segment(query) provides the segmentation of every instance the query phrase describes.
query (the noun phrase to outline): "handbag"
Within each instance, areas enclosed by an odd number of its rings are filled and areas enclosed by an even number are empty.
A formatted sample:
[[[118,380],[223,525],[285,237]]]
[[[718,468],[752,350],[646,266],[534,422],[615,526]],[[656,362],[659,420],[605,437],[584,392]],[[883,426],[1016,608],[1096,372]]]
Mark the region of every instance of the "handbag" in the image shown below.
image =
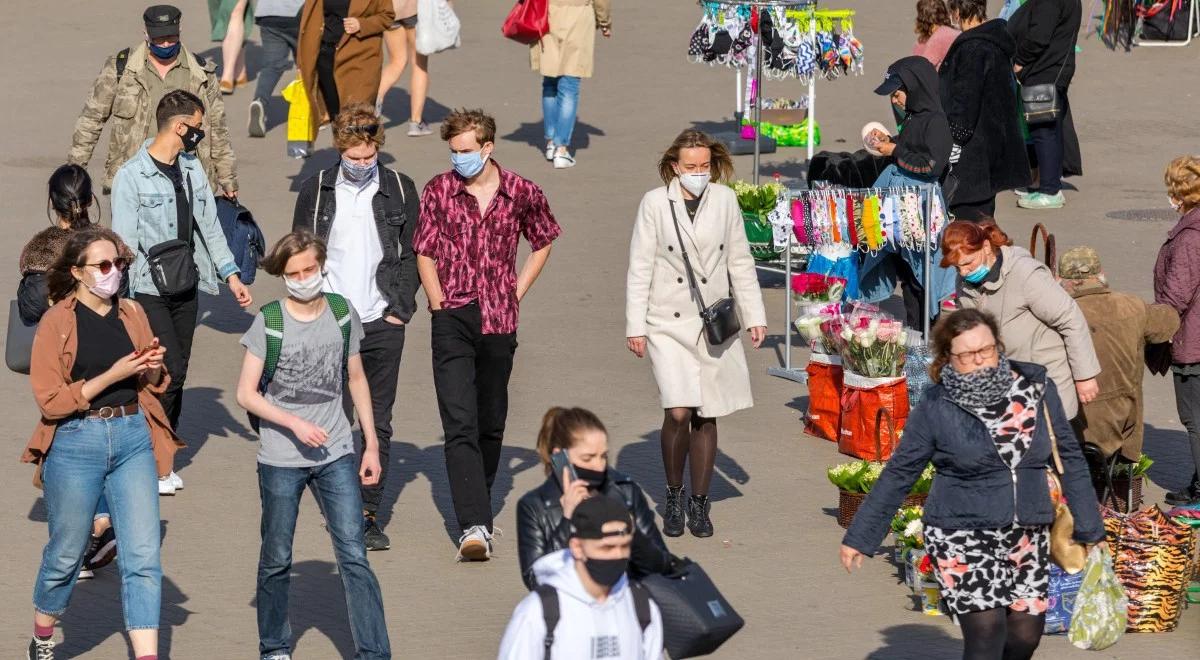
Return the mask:
[[[685,557],[674,571],[666,574],[651,574],[640,581],[659,608],[662,622],[664,646],[673,660],[711,654],[744,626],[744,620],[731,606],[701,567]]]
[[[1061,112],[1060,101],[1057,84],[1065,68],[1066,61],[1071,53],[1067,54],[1053,83],[1045,83],[1034,85],[1021,85],[1020,92],[1024,117],[1027,125],[1036,126],[1048,124],[1056,122]]]
[[[139,243],[138,249],[146,259],[151,278],[160,296],[168,297],[190,292],[197,287],[199,280],[198,268],[195,262],[192,242],[175,238],[152,246],[148,253]],[[203,235],[197,232],[193,216],[189,221],[191,226],[186,235],[190,238],[193,234],[198,235],[204,245]],[[189,208],[194,208],[190,200],[194,200],[191,180],[189,176],[188,186]]]
[[[1051,560],[1068,574],[1076,574],[1084,569],[1088,556],[1088,549],[1086,545],[1073,540],[1074,528],[1073,517],[1062,495],[1063,489],[1060,476],[1064,471],[1057,447],[1057,439],[1052,424],[1048,408],[1043,405],[1043,410],[1050,438],[1053,466],[1047,467],[1047,476],[1051,486],[1051,495],[1055,516],[1050,531],[1050,550]]]
[[[418,0],[417,9],[418,22],[416,27],[415,50],[422,55],[430,55],[443,51],[459,47],[461,43],[461,22],[447,0]]]
[[[669,201],[674,226],[679,240],[681,253],[684,261],[690,286],[695,293],[706,339],[711,346],[719,346],[738,334],[741,328],[737,315],[734,297],[722,298],[710,306],[706,306],[695,278],[688,253],[684,245],[673,201]]]
[[[10,300],[5,352],[6,364],[9,369],[17,373],[28,375],[30,371],[32,347],[38,325],[36,323],[31,325],[26,324],[19,313],[18,300]]]
[[[505,37],[526,45],[531,45],[539,42],[542,37],[549,33],[548,0],[517,0],[502,26],[502,32]]]

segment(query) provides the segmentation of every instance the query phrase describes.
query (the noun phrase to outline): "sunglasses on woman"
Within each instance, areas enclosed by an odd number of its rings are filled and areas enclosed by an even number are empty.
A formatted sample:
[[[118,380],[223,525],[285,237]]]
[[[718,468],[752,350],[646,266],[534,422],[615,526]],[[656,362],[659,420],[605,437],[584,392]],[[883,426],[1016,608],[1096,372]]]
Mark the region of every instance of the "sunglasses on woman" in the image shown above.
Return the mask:
[[[353,133],[372,135],[376,133],[380,128],[380,124],[376,123],[371,123],[367,124],[360,124],[347,126],[346,130]]]
[[[118,258],[114,260],[105,260],[95,263],[85,263],[84,266],[94,267],[98,269],[102,275],[107,275],[115,266],[118,270],[122,271],[126,270],[128,266],[128,261],[124,258]]]

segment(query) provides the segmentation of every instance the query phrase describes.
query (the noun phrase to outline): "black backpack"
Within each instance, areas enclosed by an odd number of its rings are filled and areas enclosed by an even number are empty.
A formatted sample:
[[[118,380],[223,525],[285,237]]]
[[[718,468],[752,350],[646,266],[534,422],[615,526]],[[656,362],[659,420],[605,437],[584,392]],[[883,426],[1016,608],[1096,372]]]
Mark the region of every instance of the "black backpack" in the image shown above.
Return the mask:
[[[546,630],[544,641],[544,660],[551,660],[551,650],[554,640],[554,631],[560,618],[560,610],[557,589],[549,585],[539,585],[534,589],[540,598]],[[643,635],[651,622],[650,595],[639,583],[628,581],[633,596],[636,615]]]

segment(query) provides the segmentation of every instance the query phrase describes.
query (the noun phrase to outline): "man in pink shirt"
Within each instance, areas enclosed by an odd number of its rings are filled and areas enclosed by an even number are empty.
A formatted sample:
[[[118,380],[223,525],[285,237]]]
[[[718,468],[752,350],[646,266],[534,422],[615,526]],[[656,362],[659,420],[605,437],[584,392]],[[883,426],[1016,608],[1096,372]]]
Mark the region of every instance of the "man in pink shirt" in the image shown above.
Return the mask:
[[[548,259],[552,242],[562,233],[539,186],[499,166],[491,157],[494,150],[495,121],[480,110],[456,110],[442,122],[441,137],[448,142],[453,169],[430,180],[422,194],[419,223],[413,238],[419,274],[430,305],[434,379],[445,438],[446,463],[456,517],[461,528],[459,560],[480,561],[490,559],[492,532],[491,487],[497,473],[507,414],[507,387],[516,348],[519,302],[535,282]],[[529,242],[532,253],[517,276],[516,258],[519,234]]]

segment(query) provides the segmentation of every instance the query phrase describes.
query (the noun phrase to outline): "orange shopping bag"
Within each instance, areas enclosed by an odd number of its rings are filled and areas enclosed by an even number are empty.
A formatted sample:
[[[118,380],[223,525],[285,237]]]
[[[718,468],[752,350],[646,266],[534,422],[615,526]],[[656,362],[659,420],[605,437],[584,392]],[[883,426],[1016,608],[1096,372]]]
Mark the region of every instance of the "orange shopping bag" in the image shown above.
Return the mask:
[[[877,461],[885,461],[892,455],[898,442],[897,434],[902,430],[908,415],[908,402],[907,383],[905,377],[877,378],[867,378],[848,370],[843,372],[843,393],[841,399],[841,419],[838,448],[841,453],[859,458]],[[885,441],[879,440],[882,419],[886,414],[891,432]]]
[[[816,437],[834,442],[838,440],[841,418],[841,400],[843,388],[843,370],[839,356],[822,354],[813,352],[806,370],[808,377],[807,384],[809,392],[808,410],[805,419],[805,432]]]

